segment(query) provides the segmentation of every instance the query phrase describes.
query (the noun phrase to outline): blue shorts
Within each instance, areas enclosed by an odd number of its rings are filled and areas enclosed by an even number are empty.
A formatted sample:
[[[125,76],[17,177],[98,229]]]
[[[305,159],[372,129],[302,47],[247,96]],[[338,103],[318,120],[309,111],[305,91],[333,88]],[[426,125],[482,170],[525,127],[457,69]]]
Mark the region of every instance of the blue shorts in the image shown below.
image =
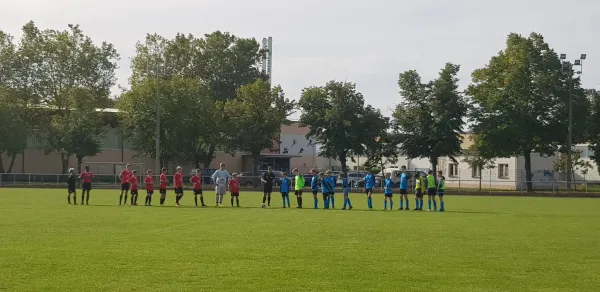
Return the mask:
[[[444,195],[444,191],[438,191],[438,196],[443,197]]]

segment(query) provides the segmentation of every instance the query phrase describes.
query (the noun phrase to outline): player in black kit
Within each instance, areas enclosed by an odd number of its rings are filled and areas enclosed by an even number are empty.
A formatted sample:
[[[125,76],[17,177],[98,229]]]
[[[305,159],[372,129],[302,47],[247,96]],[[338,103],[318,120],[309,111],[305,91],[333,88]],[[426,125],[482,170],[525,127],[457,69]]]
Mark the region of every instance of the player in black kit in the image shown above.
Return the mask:
[[[71,204],[71,194],[73,194],[73,204],[77,206],[76,199],[76,187],[77,177],[74,172],[74,168],[70,168],[69,171],[69,176],[67,180],[68,188],[68,203]]]
[[[261,180],[263,183],[263,199],[261,207],[265,209],[265,201],[269,202],[268,203],[268,206],[270,209],[271,195],[275,178],[275,174],[272,171],[272,167],[268,167],[268,171],[264,173]]]

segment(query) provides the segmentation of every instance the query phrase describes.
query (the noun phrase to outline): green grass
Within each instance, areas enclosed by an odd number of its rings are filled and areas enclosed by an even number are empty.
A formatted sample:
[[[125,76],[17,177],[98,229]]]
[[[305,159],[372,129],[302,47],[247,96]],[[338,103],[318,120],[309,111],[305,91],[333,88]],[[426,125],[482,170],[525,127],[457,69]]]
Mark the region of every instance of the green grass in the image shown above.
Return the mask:
[[[600,291],[600,199],[586,199],[447,196],[447,213],[392,211],[363,211],[367,201],[361,194],[352,195],[355,210],[259,209],[260,195],[256,193],[241,193],[242,208],[192,208],[193,198],[188,192],[180,208],[173,207],[173,193],[168,194],[169,207],[117,206],[118,191],[93,190],[90,206],[68,206],[64,190],[24,189],[0,189],[0,291]],[[377,208],[382,208],[382,195],[376,195],[373,202]],[[214,194],[208,191],[207,202],[214,203]],[[280,206],[281,198],[275,195],[273,206]],[[305,205],[312,205],[312,199],[305,197]],[[338,195],[336,204],[340,207],[343,199]]]

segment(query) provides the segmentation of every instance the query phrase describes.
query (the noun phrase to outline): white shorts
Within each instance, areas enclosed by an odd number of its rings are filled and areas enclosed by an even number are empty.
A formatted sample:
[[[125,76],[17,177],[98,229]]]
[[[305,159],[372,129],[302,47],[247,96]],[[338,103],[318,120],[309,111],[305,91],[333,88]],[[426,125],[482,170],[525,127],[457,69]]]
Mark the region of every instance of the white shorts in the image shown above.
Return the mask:
[[[217,195],[225,195],[226,193],[226,188],[225,186],[221,186],[218,185],[215,187],[215,191]]]

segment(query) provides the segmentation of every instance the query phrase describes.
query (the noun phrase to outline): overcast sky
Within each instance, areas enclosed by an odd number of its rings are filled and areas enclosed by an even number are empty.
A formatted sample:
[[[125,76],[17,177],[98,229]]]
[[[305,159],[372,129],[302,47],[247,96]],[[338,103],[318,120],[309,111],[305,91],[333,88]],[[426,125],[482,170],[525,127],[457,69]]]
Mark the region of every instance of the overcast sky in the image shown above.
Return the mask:
[[[199,35],[217,30],[227,31],[242,37],[273,37],[273,83],[282,85],[288,97],[297,99],[304,87],[323,84],[332,79],[354,81],[369,103],[383,110],[386,115],[399,99],[397,81],[399,72],[412,69],[417,69],[425,80],[432,79],[447,61],[462,65],[461,86],[468,84],[472,70],[484,66],[493,55],[503,48],[507,33],[514,32],[528,35],[532,31],[542,33],[553,48],[574,58],[581,53],[588,53],[583,78],[584,87],[600,88],[600,1],[596,0],[506,0],[500,1],[478,0],[372,0],[366,1],[342,0],[173,0],[167,1],[133,0],[0,0],[0,29],[19,37],[21,25],[33,19],[40,28],[66,29],[69,23],[80,24],[82,29],[97,42],[105,40],[114,44],[121,55],[120,68],[117,73],[118,83],[127,87],[129,71],[129,59],[133,56],[135,43],[153,31],[171,39],[177,32]]]

